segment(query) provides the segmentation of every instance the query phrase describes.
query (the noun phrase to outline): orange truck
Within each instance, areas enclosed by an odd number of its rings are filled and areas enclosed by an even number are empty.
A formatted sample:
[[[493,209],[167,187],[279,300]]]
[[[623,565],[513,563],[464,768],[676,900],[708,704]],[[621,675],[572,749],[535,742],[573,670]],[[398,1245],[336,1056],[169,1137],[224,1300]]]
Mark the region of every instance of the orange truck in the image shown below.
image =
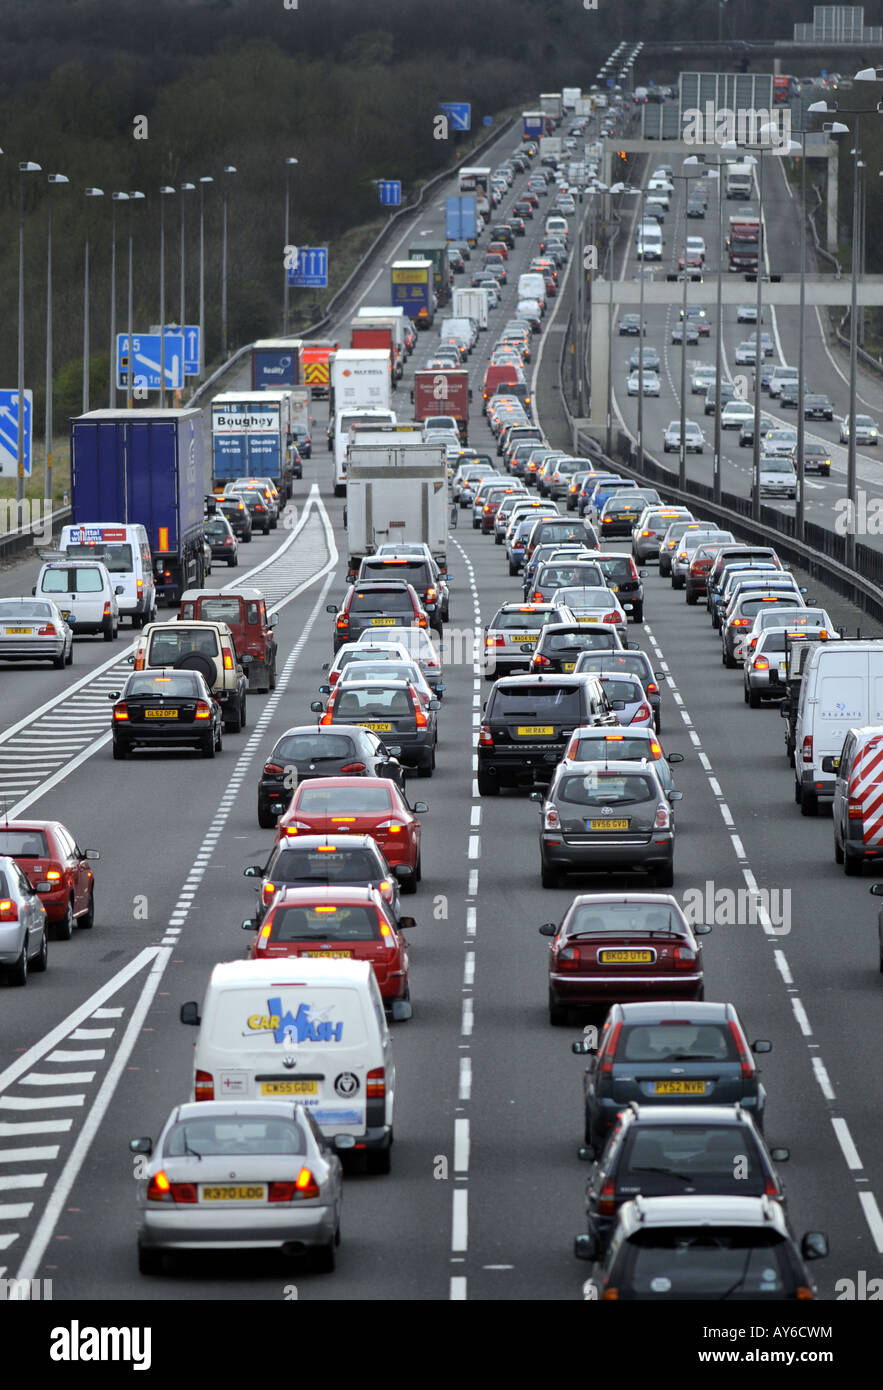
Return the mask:
[[[300,354],[302,383],[310,388],[312,398],[327,398],[329,394],[330,382],[329,360],[332,353],[338,350],[340,343],[327,340],[303,341]]]

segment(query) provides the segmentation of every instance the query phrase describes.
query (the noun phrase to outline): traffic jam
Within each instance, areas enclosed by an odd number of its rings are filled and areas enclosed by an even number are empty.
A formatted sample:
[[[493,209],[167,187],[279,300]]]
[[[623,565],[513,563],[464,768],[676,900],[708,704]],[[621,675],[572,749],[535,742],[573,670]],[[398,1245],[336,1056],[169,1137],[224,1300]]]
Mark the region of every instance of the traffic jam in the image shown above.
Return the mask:
[[[878,644],[847,634],[771,546],[752,545],[612,465],[594,441],[579,455],[552,446],[543,428],[535,367],[553,339],[546,329],[572,272],[576,223],[600,181],[602,144],[629,124],[620,94],[582,114],[525,112],[516,146],[493,166],[460,169],[443,237],[425,237],[391,266],[389,286],[329,342],[299,344],[303,386],[280,387],[277,366],[288,339],[254,344],[252,390],[228,390],[211,401],[213,492],[187,495],[183,465],[201,411],[177,410],[165,441],[173,484],[163,550],[157,549],[154,515],[134,524],[96,522],[106,503],[93,489],[42,563],[32,595],[0,598],[0,662],[68,668],[82,649],[117,642],[126,621],[133,646],[103,680],[105,758],[131,798],[149,767],[182,768],[191,797],[199,792],[202,759],[235,759],[259,729],[256,774],[227,795],[249,811],[248,853],[217,875],[243,948],[213,962],[195,999],[174,998],[173,1022],[192,1083],[158,1126],[128,1143],[139,1173],[131,1231],[142,1287],[185,1287],[192,1261],[221,1252],[285,1258],[298,1273],[332,1275],[347,1250],[347,1204],[371,1202],[372,1178],[396,1184],[396,1133],[409,1119],[395,1064],[419,1047],[421,1016],[437,1004],[420,979],[434,944],[433,776],[465,771],[447,708],[462,665],[475,672],[472,825],[506,836],[508,806],[534,845],[527,870],[558,920],[531,923],[539,1012],[523,1032],[579,1030],[569,1049],[586,1067],[573,1100],[574,1156],[585,1165],[585,1202],[567,1213],[574,1240],[554,1254],[572,1265],[584,1300],[814,1301],[819,1295],[813,1264],[830,1254],[825,1231],[793,1227],[781,1172],[790,1149],[765,1137],[768,1102],[761,1061],[775,1046],[745,1023],[745,1003],[706,983],[703,952],[714,929],[677,895],[683,764],[691,753],[652,630],[664,589],[683,594],[692,630],[709,623],[711,660],[740,675],[747,709],[778,707],[795,801],[807,818],[832,805],[833,859],[850,876],[883,859],[883,731],[877,726]],[[6,981],[40,1002],[44,971],[64,970],[79,933],[102,921],[99,849],[82,847],[72,827],[22,811],[0,823],[0,964]],[[324,657],[308,671],[312,699],[278,704],[286,726],[269,738],[262,715],[291,661],[265,571],[288,544],[292,506],[315,476],[325,497],[344,499],[333,518],[339,562],[319,617]],[[72,421],[72,451],[103,460],[102,420]],[[469,627],[479,566],[505,596]],[[211,587],[212,568],[236,571],[256,537],[269,538],[255,569]],[[652,395],[655,375],[645,347],[628,386]],[[326,438],[312,412],[328,399]]]

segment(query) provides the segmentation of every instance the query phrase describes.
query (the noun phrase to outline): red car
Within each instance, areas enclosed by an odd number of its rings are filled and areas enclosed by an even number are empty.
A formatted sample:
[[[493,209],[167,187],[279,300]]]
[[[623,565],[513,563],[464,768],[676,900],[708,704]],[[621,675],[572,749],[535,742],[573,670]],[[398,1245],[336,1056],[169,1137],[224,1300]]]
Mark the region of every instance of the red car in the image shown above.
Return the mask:
[[[98,860],[99,852],[95,850],[80,850],[72,833],[61,822],[36,820],[16,820],[0,824],[0,855],[7,855],[15,859],[38,895],[45,909],[48,921],[53,924],[55,939],[68,940],[72,936],[74,925],[90,929],[94,923],[94,878],[87,860]]]
[[[403,893],[415,892],[421,876],[421,823],[416,815],[428,811],[426,803],[416,802],[412,809],[393,782],[384,778],[338,776],[312,779],[300,783],[287,810],[277,823],[277,842],[300,833],[341,835],[348,832],[371,835],[380,847],[390,867],[403,866],[411,870],[411,876],[401,884]]]
[[[275,896],[256,934],[250,954],[251,958],[302,957],[366,960],[371,964],[384,1001],[409,1000],[409,958],[407,944],[401,929],[415,926],[413,917],[396,918],[379,893],[373,887],[329,886],[325,887],[283,887]]]
[[[553,1026],[566,1023],[568,1007],[587,1008],[618,1002],[673,1000],[701,1000],[704,996],[702,952],[697,938],[712,930],[706,923],[691,925],[674,897],[663,893],[592,893],[575,896],[559,927],[550,922],[539,928],[540,934],[550,938],[548,1015]]]
[[[488,253],[501,256],[504,260],[508,260],[508,247],[506,243],[502,241],[491,241],[488,246]]]

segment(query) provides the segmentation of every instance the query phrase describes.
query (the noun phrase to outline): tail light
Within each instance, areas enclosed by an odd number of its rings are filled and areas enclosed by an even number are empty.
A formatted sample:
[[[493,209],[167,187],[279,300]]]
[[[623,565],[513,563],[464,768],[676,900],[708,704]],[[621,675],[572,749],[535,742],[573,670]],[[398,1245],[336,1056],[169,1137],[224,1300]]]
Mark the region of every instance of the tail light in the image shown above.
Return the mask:
[[[478,744],[479,747],[490,748],[494,748],[494,741],[490,726],[484,724],[480,726]]]
[[[505,646],[505,638],[502,636],[491,637],[493,636],[486,636],[486,648],[503,647]]]
[[[483,511],[485,515],[489,514],[491,510],[490,504],[485,504]]]
[[[532,602],[541,602],[545,601],[542,591],[536,590],[532,596]]]
[[[277,885],[272,882],[268,882],[263,885],[262,894],[263,902],[265,906],[269,905],[277,890]]]
[[[109,601],[105,602],[103,611],[104,617],[111,617],[111,606]]]
[[[194,1204],[198,1202],[198,1197],[196,1184],[190,1183],[171,1183],[164,1170],[160,1170],[151,1177],[147,1193],[147,1199],[157,1201],[171,1201],[175,1203]]]
[[[417,625],[422,628],[426,628],[428,624],[427,616],[424,614],[418,617],[417,621]]]
[[[424,729],[428,727],[428,720],[418,700],[416,692],[413,692],[414,711],[416,726],[419,729]]]
[[[802,747],[802,761],[805,763],[813,763],[813,735],[806,735],[803,740]]]
[[[652,718],[652,712],[649,704],[643,702],[636,711],[631,722],[637,723],[643,720],[648,720]]]
[[[265,951],[272,931],[272,922],[269,918],[262,926],[255,944],[255,952],[261,952]]]
[[[309,823],[294,820],[285,827],[285,834],[289,836],[295,836],[304,830],[309,830],[312,828]]]
[[[739,629],[743,629],[752,625],[752,619],[745,617],[743,618],[736,618],[731,621],[731,627]]]
[[[774,1199],[778,1199],[780,1195],[777,1183],[771,1178],[766,1178],[765,1187],[764,1191],[766,1196]]]
[[[214,1083],[212,1074],[201,1070],[197,1070],[195,1079],[194,1094],[196,1101],[210,1101],[214,1100]]]
[[[639,576],[632,557],[628,557],[628,561],[630,568],[632,580],[638,580]],[[646,534],[653,534],[651,531]]]
[[[557,970],[574,971],[580,969],[580,951],[578,946],[572,945],[568,945],[559,950],[556,954],[555,958],[555,962]]]
[[[697,961],[697,953],[690,947],[679,945],[674,948],[673,955],[673,963],[675,969],[691,969],[695,968]]]
[[[649,681],[646,685],[646,692],[649,694],[659,694],[659,688],[655,682]]]
[[[331,725],[333,716],[331,709],[326,709],[325,713],[321,717],[319,724],[323,726]]]
[[[848,804],[848,819],[853,820],[861,820],[863,817],[863,806],[861,802],[857,802],[850,800]]]
[[[755,1067],[745,1039],[738,1025],[732,1018],[729,1022],[729,1026],[738,1055],[741,1068],[742,1079],[752,1079],[755,1074]]]
[[[608,1181],[604,1186],[599,1194],[598,1209],[599,1215],[615,1216],[616,1208],[615,1198],[616,1188],[614,1181]]]
[[[349,625],[349,617],[345,614],[341,614],[337,617],[336,624],[338,631],[345,630]]]
[[[556,830],[560,829],[560,818],[557,808],[553,805],[547,807],[544,813],[544,829],[551,830]]]
[[[375,830],[385,830],[392,834],[400,834],[405,827],[399,822],[390,820],[376,824]]]
[[[225,670],[229,671],[234,669],[234,662],[232,653],[228,651],[224,651],[223,656],[223,665]]]
[[[113,713],[113,717],[115,721],[127,721],[129,717],[128,711],[125,702],[120,701],[114,706]]]
[[[53,637],[58,635],[55,625],[50,623],[43,626],[38,629],[38,636],[49,637]]]
[[[611,1286],[604,1290],[602,1297],[602,1301],[615,1301],[619,1299],[619,1295],[618,1288]]]
[[[602,621],[606,623],[618,623],[620,620],[620,614],[615,611],[605,614]]]
[[[356,775],[367,771],[367,766],[362,762],[353,762],[341,767],[341,775]]]
[[[264,774],[272,776],[277,775],[283,775],[285,770],[283,766],[272,762],[267,762],[264,767]]]
[[[622,1028],[622,1021],[620,1020],[614,1025],[609,1042],[605,1049],[603,1060],[601,1061],[600,1072],[601,1076],[611,1076],[613,1069],[613,1063],[617,1046]]]
[[[385,1081],[385,1067],[379,1067],[368,1071],[366,1079],[366,1095],[367,1099],[385,1099],[386,1084]]]
[[[46,879],[52,882],[59,882],[63,876],[61,871],[53,868],[54,869],[47,869],[44,875]]]
[[[310,1169],[302,1166],[294,1182],[271,1182],[268,1186],[268,1202],[289,1202],[293,1200],[316,1198],[320,1195],[320,1190],[315,1178]]]
[[[758,656],[752,663],[754,670],[769,670],[769,662],[764,656]]]
[[[19,917],[17,905],[12,899],[2,899],[0,902],[0,921],[8,922],[13,921],[18,921]]]
[[[225,538],[224,543],[225,546],[232,546],[233,542],[233,538],[229,536]]]
[[[658,807],[654,824],[654,828],[658,830],[665,829],[669,829],[671,824],[670,812],[668,806],[661,802]]]
[[[329,683],[332,687],[337,684],[339,679],[340,671],[333,671],[329,673]]]
[[[426,602],[434,603],[437,599],[437,590],[433,587],[429,587],[426,592]]]
[[[133,669],[137,671],[143,670],[145,667],[145,652],[143,648],[137,652],[135,658],[133,665]]]
[[[551,660],[542,654],[535,654],[532,659],[531,666],[535,668],[551,667]]]
[[[200,720],[210,719],[211,715],[211,707],[206,701],[198,700],[195,713],[195,719]]]

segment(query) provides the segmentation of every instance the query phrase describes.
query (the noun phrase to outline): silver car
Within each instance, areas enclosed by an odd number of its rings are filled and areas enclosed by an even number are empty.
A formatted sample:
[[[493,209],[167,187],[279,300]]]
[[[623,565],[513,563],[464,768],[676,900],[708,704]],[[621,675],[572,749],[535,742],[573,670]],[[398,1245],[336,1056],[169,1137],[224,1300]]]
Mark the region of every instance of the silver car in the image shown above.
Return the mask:
[[[647,759],[654,762],[656,771],[667,797],[671,800],[670,792],[676,790],[670,767],[685,761],[682,753],[664,754],[656,731],[649,727],[641,725],[622,730],[614,730],[587,725],[576,727],[566,751],[563,762],[578,763],[599,761],[606,765],[616,762]]]
[[[686,508],[681,506],[661,507],[647,506],[638,519],[632,533],[632,555],[637,564],[658,558],[663,538],[674,521],[681,519],[691,523],[694,519],[693,514]]]
[[[723,544],[734,543],[735,539],[732,533],[711,528],[706,530],[687,530],[681,538],[676,549],[672,554],[670,564],[671,585],[673,589],[680,589],[684,587],[694,551],[702,544],[711,541]]]
[[[138,1182],[138,1261],[141,1274],[161,1274],[164,1252],[253,1248],[279,1251],[287,1256],[311,1252],[316,1269],[331,1273],[339,1240],[343,1185],[341,1162],[335,1151],[354,1147],[353,1137],[341,1135],[329,1143],[306,1108],[282,1101],[200,1101],[176,1106],[154,1146],[149,1136],[131,1140],[130,1149],[147,1160]]]
[[[73,630],[62,617],[58,606],[49,599],[28,597],[0,599],[0,660],[30,662],[49,660],[58,670],[72,663],[73,649]]]
[[[382,628],[382,637],[378,635],[379,629],[365,629],[359,639],[359,644],[379,648],[388,645],[404,649],[407,655],[418,664],[434,694],[444,691],[442,654],[425,629],[396,625]]]
[[[26,986],[30,969],[41,972],[46,970],[48,962],[48,921],[44,906],[15,859],[9,856],[0,856],[0,966],[10,984]]]
[[[484,676],[486,680],[495,680],[499,677],[531,669],[531,659],[539,636],[544,626],[574,621],[569,610],[559,604],[543,602],[521,604],[512,602],[503,604],[485,629]]]
[[[704,452],[705,439],[702,430],[695,421],[686,420],[684,425],[685,447],[685,453],[694,452],[700,454]],[[671,421],[664,431],[664,452],[679,451],[681,444],[680,421]]]

